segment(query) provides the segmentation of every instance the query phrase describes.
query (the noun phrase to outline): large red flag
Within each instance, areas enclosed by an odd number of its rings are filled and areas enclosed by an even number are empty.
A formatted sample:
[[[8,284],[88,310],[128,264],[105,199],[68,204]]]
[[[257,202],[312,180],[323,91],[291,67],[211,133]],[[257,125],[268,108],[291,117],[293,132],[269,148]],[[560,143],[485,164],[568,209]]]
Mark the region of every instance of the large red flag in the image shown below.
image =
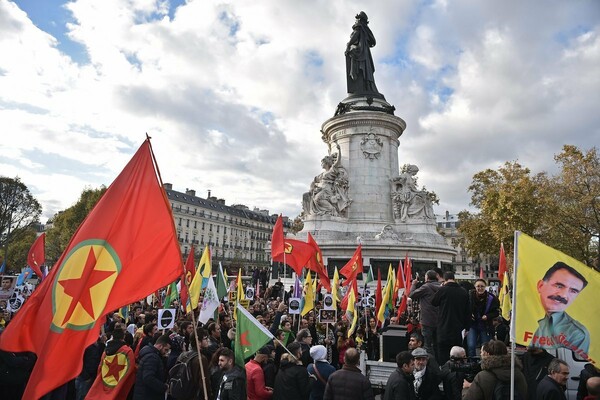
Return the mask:
[[[190,251],[186,260],[184,273],[181,278],[180,287],[180,293],[181,305],[185,311],[189,295],[189,291],[188,289],[191,283],[195,273],[194,248],[192,244]]]
[[[306,266],[315,253],[315,249],[309,244],[305,242],[293,239],[286,239],[284,241],[284,251],[279,254],[276,254],[272,257],[273,261],[284,262],[288,265],[293,268],[297,275],[302,276],[302,268]]]
[[[36,399],[77,376],[82,368],[82,359],[85,348],[97,340],[101,326],[107,313],[145,297],[179,277],[183,268],[179,246],[169,203],[157,177],[150,142],[146,140],[77,230],[63,253],[48,276],[23,306],[0,337],[0,349],[12,352],[33,351],[38,357],[22,399]]]
[[[354,255],[352,257],[345,266],[340,269],[340,273],[347,278],[341,286],[346,286],[351,280],[356,280],[357,274],[363,272],[362,253],[362,245],[359,245],[355,251]],[[358,293],[358,291],[355,292]]]
[[[87,400],[96,400],[125,399],[135,381],[135,370],[136,368],[133,350],[127,345],[123,345],[112,355],[103,354],[98,370],[98,374],[85,398]]]
[[[41,270],[41,266],[45,264],[45,233],[43,233],[38,237],[37,237],[30,249],[27,258],[28,264],[39,278],[43,280],[44,276]]]
[[[506,258],[503,243],[501,243],[500,253],[499,257],[499,261],[498,278],[500,282],[500,284],[502,287],[504,274],[506,273],[507,267]]]
[[[323,261],[322,253],[320,248],[317,243],[309,232],[308,235],[308,243],[315,249],[315,254],[310,258],[308,263],[307,268],[317,273],[320,279],[321,285],[329,292],[331,292],[331,286],[329,278],[325,267]]]
[[[284,239],[283,226],[282,215],[280,214],[277,219],[273,229],[271,241],[271,257],[274,261],[276,256],[283,254],[285,250],[284,247]]]

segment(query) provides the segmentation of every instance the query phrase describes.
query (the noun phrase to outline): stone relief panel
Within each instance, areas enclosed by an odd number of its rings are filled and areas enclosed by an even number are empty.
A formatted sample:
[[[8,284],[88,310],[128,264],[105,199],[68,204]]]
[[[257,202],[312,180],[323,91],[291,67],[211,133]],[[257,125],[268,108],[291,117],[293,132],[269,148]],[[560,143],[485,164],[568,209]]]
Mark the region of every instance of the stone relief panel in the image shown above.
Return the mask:
[[[388,239],[395,240],[399,240],[400,238],[396,232],[393,229],[391,225],[385,225],[380,233],[376,234],[375,236],[375,240],[383,240]]]
[[[364,157],[373,160],[378,159],[382,149],[383,149],[383,141],[376,134],[371,132],[365,135],[364,136],[360,143],[360,148],[363,153]]]
[[[348,196],[349,181],[348,180],[348,174],[345,168],[341,166],[341,147],[336,142],[337,153],[325,156],[322,160],[321,165],[324,170],[320,175],[316,176],[311,184],[309,192],[304,193],[303,198],[303,208],[305,215],[327,215],[339,217],[347,217],[348,209],[352,201]]]
[[[435,217],[431,201],[426,191],[422,190],[418,190],[415,176],[419,170],[416,165],[409,165],[406,170],[398,176],[391,179],[392,189],[391,194],[394,219],[404,222],[410,219],[422,219],[435,221]]]

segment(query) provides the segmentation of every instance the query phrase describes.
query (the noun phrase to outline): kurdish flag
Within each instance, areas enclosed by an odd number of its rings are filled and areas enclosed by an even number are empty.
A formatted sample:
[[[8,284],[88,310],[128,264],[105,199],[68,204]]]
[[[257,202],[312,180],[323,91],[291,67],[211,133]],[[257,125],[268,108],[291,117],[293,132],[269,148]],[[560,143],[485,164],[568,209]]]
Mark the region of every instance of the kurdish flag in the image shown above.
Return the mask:
[[[149,139],[147,139],[78,228],[65,250],[50,272],[19,311],[0,337],[0,348],[5,351],[14,352],[32,351],[38,357],[22,399],[38,399],[55,388],[73,379],[81,372],[84,349],[98,339],[100,329],[108,312],[132,303],[177,279],[183,270],[181,255],[170,206],[160,182]]]
[[[262,347],[267,343],[274,338],[270,331],[262,325],[244,308],[238,302],[236,309],[237,314],[235,344],[235,363],[244,369],[245,360],[253,355]]]
[[[86,397],[87,400],[96,400],[119,399],[126,398],[135,380],[135,375],[136,365],[133,351],[128,345],[123,344],[115,354],[109,355],[104,352],[100,363],[99,372]]]
[[[312,283],[311,274],[309,270],[304,283],[304,288],[303,307],[301,311],[301,315],[304,316],[310,311],[314,309],[314,300],[315,300],[313,284]]]

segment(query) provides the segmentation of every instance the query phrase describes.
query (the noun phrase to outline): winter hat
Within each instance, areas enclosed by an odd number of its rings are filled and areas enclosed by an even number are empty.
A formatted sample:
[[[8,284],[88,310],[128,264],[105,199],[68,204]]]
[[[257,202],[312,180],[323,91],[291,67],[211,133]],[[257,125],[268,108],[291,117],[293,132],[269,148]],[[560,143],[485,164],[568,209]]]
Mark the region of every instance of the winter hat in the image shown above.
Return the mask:
[[[429,355],[425,349],[418,347],[420,348],[415,348],[411,353],[414,358],[425,358],[425,357],[429,358]]]
[[[322,345],[317,345],[310,348],[310,355],[314,361],[320,361],[325,360],[326,356],[327,356],[327,352],[326,348]]]

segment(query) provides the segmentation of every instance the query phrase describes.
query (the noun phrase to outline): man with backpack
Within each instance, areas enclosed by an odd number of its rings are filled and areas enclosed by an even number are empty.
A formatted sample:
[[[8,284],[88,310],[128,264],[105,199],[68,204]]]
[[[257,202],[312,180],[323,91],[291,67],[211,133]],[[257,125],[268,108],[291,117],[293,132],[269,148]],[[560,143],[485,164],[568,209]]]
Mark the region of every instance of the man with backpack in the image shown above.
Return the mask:
[[[155,345],[149,344],[140,350],[139,359],[139,364],[136,376],[133,400],[164,400],[167,387],[165,380],[166,374],[163,358],[167,357],[170,351],[170,340],[168,335],[162,335],[156,341]]]
[[[190,334],[190,344],[191,350],[187,352],[183,352],[178,358],[176,364],[169,370],[168,391],[170,396],[178,400],[195,400],[199,399],[206,400],[212,399],[212,393],[209,372],[209,362],[205,353],[208,346],[209,338],[206,330],[199,328]],[[201,357],[199,359],[196,341],[196,337],[199,337],[201,347],[200,352]],[[200,360],[202,363],[202,369],[200,365]],[[206,398],[205,394],[204,388],[206,388]]]
[[[483,345],[481,351],[481,370],[475,377],[472,383],[465,382],[465,387],[468,389],[462,400],[483,400],[490,399],[497,400],[510,398],[511,358],[504,343],[497,340],[491,340]],[[521,370],[521,362],[516,358],[515,371],[515,399],[525,399],[527,395],[527,385],[525,377]]]

